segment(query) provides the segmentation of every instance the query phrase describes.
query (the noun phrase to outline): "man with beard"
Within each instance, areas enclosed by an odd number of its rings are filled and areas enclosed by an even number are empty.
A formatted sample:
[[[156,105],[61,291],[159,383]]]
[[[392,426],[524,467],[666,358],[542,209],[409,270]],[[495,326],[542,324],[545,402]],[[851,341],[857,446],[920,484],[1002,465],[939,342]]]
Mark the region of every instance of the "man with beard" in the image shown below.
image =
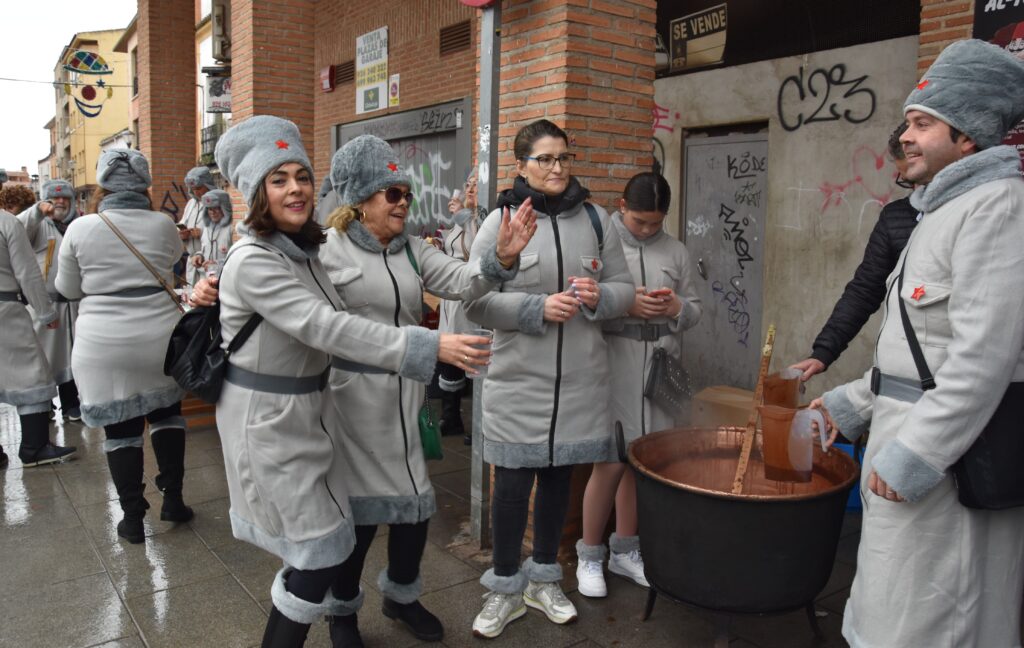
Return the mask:
[[[35,333],[40,342],[53,373],[54,380],[58,387],[62,413],[68,420],[76,422],[81,420],[79,397],[72,373],[71,356],[78,307],[78,303],[69,301],[57,292],[54,282],[57,272],[58,253],[63,236],[68,226],[79,215],[72,186],[68,181],[56,179],[45,182],[41,189],[42,200],[19,214],[18,218],[24,226],[44,279],[47,293],[56,306],[61,326],[54,329],[41,324],[35,319]]]
[[[208,167],[204,166],[197,166],[188,171],[184,180],[190,199],[187,204],[179,224],[180,236],[185,245],[186,251],[189,259],[202,251],[202,232],[204,216],[204,208],[202,204],[202,198],[208,191],[217,189],[214,179]],[[184,279],[193,287],[204,275],[200,269],[188,263]]]

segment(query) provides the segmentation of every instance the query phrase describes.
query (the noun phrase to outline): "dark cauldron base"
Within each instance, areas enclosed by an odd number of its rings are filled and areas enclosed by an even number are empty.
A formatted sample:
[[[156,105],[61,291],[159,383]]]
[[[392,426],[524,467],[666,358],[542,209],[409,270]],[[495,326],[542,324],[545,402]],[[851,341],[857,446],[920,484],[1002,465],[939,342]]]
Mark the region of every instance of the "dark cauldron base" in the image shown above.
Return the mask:
[[[657,599],[659,595],[677,604],[711,613],[714,617],[715,633],[715,639],[714,648],[728,648],[730,643],[729,632],[730,619],[735,613],[729,613],[707,608],[680,600],[667,593],[660,591],[652,584],[649,589],[644,611],[641,620],[645,623],[652,614]],[[818,623],[814,603],[810,602],[803,607],[811,629],[815,643],[824,642],[825,637]],[[758,616],[787,614],[801,608],[790,609],[752,615]]]

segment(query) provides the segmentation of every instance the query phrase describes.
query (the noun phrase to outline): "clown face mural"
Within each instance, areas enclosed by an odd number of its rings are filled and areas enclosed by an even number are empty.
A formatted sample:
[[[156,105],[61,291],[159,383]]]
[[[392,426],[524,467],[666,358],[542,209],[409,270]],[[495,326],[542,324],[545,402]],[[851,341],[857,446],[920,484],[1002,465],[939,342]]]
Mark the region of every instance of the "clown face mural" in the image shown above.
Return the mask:
[[[79,50],[73,50],[67,57],[63,66],[71,75],[72,81],[65,82],[64,87],[65,92],[71,96],[80,113],[85,117],[92,118],[99,115],[106,100],[112,96],[113,88],[108,86],[103,76],[112,74],[112,71],[104,59],[95,53]]]

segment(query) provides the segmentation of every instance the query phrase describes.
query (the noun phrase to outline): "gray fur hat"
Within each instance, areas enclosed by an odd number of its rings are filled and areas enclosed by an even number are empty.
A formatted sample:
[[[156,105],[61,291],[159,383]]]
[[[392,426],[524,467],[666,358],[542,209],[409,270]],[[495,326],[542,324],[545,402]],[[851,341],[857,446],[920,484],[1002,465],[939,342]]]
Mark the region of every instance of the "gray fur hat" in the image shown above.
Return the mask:
[[[51,179],[42,184],[41,191],[41,200],[50,200],[54,198],[69,198],[73,207],[75,200],[75,196],[73,186],[67,181],[59,179]]]
[[[974,140],[979,149],[987,149],[1000,144],[1009,130],[1024,118],[1024,62],[998,46],[976,39],[954,42],[943,50],[905,101],[904,114],[913,110],[924,112],[950,125]]]
[[[191,193],[196,187],[205,186],[208,190],[213,190],[217,189],[213,176],[208,167],[204,166],[199,166],[191,169],[186,173],[184,180],[187,190]]]
[[[271,115],[258,115],[233,126],[218,140],[215,151],[215,159],[221,171],[244,196],[247,205],[251,205],[257,190],[267,175],[282,165],[288,163],[299,163],[313,175],[312,166],[302,143],[298,128],[293,122]]]
[[[201,202],[204,208],[220,208],[224,214],[228,219],[232,219],[232,206],[230,196],[228,193],[222,190],[215,189],[208,192],[201,198]]]
[[[358,205],[367,199],[376,192],[394,185],[412,186],[411,180],[401,167],[397,156],[387,142],[373,135],[361,135],[348,142],[335,153],[332,159],[330,174],[332,186],[339,196],[342,205]]]
[[[103,188],[112,192],[131,191],[139,193],[145,193],[152,183],[148,160],[140,151],[132,149],[114,148],[101,153],[97,165],[97,183]]]

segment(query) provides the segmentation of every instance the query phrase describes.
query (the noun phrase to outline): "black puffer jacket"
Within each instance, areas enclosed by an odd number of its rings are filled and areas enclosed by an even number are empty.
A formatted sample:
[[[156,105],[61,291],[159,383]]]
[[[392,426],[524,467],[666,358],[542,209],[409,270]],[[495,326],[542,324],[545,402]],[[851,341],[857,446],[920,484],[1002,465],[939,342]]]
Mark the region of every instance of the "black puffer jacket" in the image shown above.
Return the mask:
[[[880,306],[885,298],[885,280],[896,266],[899,257],[917,223],[918,213],[910,204],[909,197],[891,202],[884,206],[867,244],[863,260],[856,270],[853,278],[846,286],[827,322],[813,343],[811,357],[820,360],[827,367],[837,359],[871,316]]]

